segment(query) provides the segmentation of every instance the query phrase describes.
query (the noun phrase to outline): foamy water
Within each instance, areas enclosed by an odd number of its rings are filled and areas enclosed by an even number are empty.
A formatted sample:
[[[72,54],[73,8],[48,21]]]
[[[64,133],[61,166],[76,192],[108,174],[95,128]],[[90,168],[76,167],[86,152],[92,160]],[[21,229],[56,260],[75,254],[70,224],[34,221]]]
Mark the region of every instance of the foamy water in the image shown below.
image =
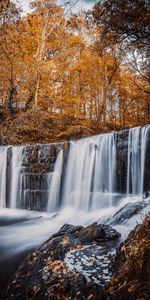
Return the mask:
[[[31,211],[14,209],[0,209],[0,223],[5,222],[5,225],[0,227],[0,244],[3,249],[5,249],[5,253],[2,254],[0,258],[1,261],[5,259],[10,256],[38,246],[48,239],[51,235],[55,233],[59,230],[61,226],[67,223],[75,225],[81,225],[85,226],[94,222],[104,223],[103,222],[104,219],[106,224],[107,218],[111,218],[116,212],[128,202],[134,202],[138,199],[134,197],[122,197],[118,206],[117,207],[113,206],[102,209],[97,209],[89,212],[82,210],[78,210],[71,207],[66,208],[61,210],[57,213],[50,214],[48,213]],[[141,216],[137,215],[122,226],[115,226],[116,229],[121,232],[125,238],[127,232],[128,232],[135,226],[137,221],[140,222]],[[146,209],[145,212],[146,215]]]

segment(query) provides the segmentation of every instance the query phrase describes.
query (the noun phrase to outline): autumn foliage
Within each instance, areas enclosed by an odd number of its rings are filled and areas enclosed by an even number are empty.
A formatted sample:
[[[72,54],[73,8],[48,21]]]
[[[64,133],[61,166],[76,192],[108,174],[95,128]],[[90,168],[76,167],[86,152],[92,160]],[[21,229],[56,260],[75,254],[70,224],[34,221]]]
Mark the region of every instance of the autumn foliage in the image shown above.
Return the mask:
[[[86,128],[94,125],[98,128],[122,128],[149,123],[150,117],[150,102],[148,52],[149,42],[145,35],[143,44],[141,35],[139,42],[129,34],[124,38],[124,29],[128,30],[128,15],[126,9],[126,27],[117,32],[115,25],[122,16],[112,10],[111,1],[101,1],[94,7],[92,12],[81,12],[73,15],[67,14],[65,9],[52,0],[37,0],[31,2],[31,11],[27,14],[22,14],[20,9],[12,1],[2,0],[0,4],[0,89],[1,123],[7,125],[8,117],[12,127],[15,120],[23,114],[27,115],[43,111],[51,118],[57,114],[60,119],[72,118],[73,121],[84,120]],[[138,30],[141,19],[137,17],[133,28]],[[148,8],[144,8],[145,22],[148,22]],[[111,11],[113,16],[111,20]],[[100,17],[103,12],[103,18]]]

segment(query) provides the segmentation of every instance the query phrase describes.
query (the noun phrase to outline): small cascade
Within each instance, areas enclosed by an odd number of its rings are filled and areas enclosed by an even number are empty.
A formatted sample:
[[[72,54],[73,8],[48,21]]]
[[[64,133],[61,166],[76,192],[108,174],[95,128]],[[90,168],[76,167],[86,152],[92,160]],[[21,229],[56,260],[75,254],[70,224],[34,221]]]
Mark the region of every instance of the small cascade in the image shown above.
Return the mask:
[[[116,191],[116,146],[115,133],[110,133],[112,134],[108,134],[100,136],[100,137],[96,153],[96,156],[95,165],[93,183],[94,183],[93,190],[93,200],[94,198],[96,193],[100,192],[102,193],[101,197],[105,197],[106,192],[108,194],[107,196],[109,199],[109,206],[112,206],[112,193]]]
[[[7,164],[7,147],[0,147],[0,208],[2,208],[6,207],[6,180]]]
[[[19,198],[21,198],[21,194],[20,179],[19,181],[20,177],[22,164],[22,156],[24,147],[12,147],[12,151],[11,168],[11,179],[10,196],[10,208],[17,208],[18,197]]]
[[[63,161],[63,150],[60,150],[60,151],[57,158],[54,169],[51,180],[50,186],[50,190],[49,194],[48,201],[47,211],[50,212],[56,212],[59,207],[60,190],[61,180],[62,171]]]
[[[150,126],[144,126],[146,127],[140,127],[132,128],[129,130],[128,145],[128,156],[127,177],[127,192],[128,196],[130,194],[142,196],[144,192],[144,183],[145,163],[145,156],[146,152],[148,135],[150,132]]]
[[[111,195],[115,188],[115,176],[116,156],[115,133],[110,134],[100,135],[88,138],[83,139],[79,141],[71,142],[66,172],[63,195],[63,205],[68,206],[72,206],[78,209],[90,210],[88,209],[92,206],[92,201],[96,192],[103,194],[105,193],[109,194],[110,200],[109,206],[111,203]]]

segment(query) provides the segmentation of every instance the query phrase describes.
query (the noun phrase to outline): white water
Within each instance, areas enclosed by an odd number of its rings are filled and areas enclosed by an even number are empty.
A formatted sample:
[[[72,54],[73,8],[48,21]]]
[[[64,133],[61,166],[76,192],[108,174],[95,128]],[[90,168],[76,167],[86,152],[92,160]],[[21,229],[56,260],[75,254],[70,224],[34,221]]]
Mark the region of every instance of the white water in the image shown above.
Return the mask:
[[[116,177],[116,139],[117,133],[111,133],[109,134],[104,134],[82,139],[78,141],[71,141],[66,167],[63,166],[63,150],[60,150],[54,168],[54,172],[47,175],[47,185],[49,185],[46,191],[48,193],[49,189],[48,204],[46,201],[48,212],[55,212],[62,208],[72,207],[78,210],[92,211],[96,209],[107,207],[117,206],[120,196],[117,192],[116,185],[117,178]],[[147,139],[150,133],[150,126],[129,129],[128,146],[127,188],[127,195],[138,195],[142,197],[144,190],[145,162],[145,156],[147,145]],[[21,180],[26,180],[25,172],[22,168],[23,153],[24,147],[12,147],[11,174],[10,185],[10,208],[16,208],[21,207],[21,202],[18,201],[21,199],[22,187],[20,184]],[[6,173],[7,147],[0,147],[0,207],[5,207],[6,191]],[[35,180],[31,180],[31,185],[24,193],[33,191],[35,195],[34,200],[38,199],[38,187],[31,188]],[[39,198],[39,208],[40,206],[40,200]],[[43,191],[40,189],[39,193]]]
[[[111,206],[112,198],[112,194],[115,189],[115,172],[116,160],[115,137],[115,133],[109,134],[101,135],[83,139],[75,142],[71,142],[68,160],[67,164],[63,195],[63,206],[71,206],[77,209],[83,209],[87,211],[93,206],[93,200],[95,196],[95,193],[103,195],[103,193],[107,193],[110,201],[108,206]],[[99,205],[100,208],[100,202]]]
[[[61,226],[67,223],[69,224],[86,226],[94,222],[103,223],[107,218],[111,218],[122,207],[129,202],[133,202],[137,201],[137,198],[132,197],[128,198],[122,198],[119,203],[117,208],[113,206],[111,207],[102,209],[98,209],[89,212],[72,208],[65,208],[60,210],[58,214],[46,213],[31,211],[16,209],[0,209],[0,222],[6,222],[7,226],[0,226],[0,249],[2,246],[5,250],[0,257],[0,262],[16,254],[26,250],[37,246],[41,244],[53,234],[59,230]],[[134,221],[126,220],[122,225],[114,226],[119,232],[123,233],[124,239],[129,232],[136,226],[138,220],[138,223],[142,222],[150,207],[147,207],[138,214],[130,219]]]
[[[20,180],[22,169],[23,151],[24,147],[12,147],[11,182],[11,189],[10,193],[11,199],[11,209],[1,208],[0,211],[0,262],[7,262],[10,257],[39,245],[43,242],[59,229],[65,223],[70,223],[76,225],[87,225],[93,222],[107,223],[120,208],[129,202],[140,200],[144,189],[143,187],[145,168],[145,154],[150,126],[148,127],[131,129],[129,133],[128,174],[127,193],[135,193],[137,197],[126,197],[116,192],[116,148],[115,133],[96,136],[80,140],[80,141],[70,143],[70,149],[65,173],[62,173],[63,165],[63,149],[59,152],[52,177],[50,181],[49,191],[48,211],[53,213],[34,212],[25,210],[15,209],[17,206],[21,191]],[[7,154],[6,148],[0,148],[0,207],[5,207],[6,189],[6,164]],[[141,222],[149,211],[150,207],[145,208],[140,214],[136,215],[129,220],[127,220],[121,225],[115,225],[116,229],[121,232],[124,238],[136,224]],[[62,203],[60,208],[60,192],[63,193]],[[61,184],[63,181],[63,190],[60,191]],[[29,183],[29,189],[32,188],[33,180],[31,186]],[[139,143],[141,147],[140,151]]]
[[[63,150],[60,150],[55,164],[54,171],[52,175],[50,186],[50,189],[48,203],[47,211],[49,212],[53,212],[57,211],[58,207],[59,207],[60,191],[61,177],[62,173],[63,159]]]
[[[128,158],[127,179],[127,194],[129,195],[130,193],[134,195],[138,195],[142,196],[144,191],[144,180],[145,162],[145,158],[147,142],[148,133],[150,132],[150,126],[146,126],[144,127],[139,127],[133,128],[129,130],[128,145]]]
[[[22,159],[23,147],[12,147],[12,152],[11,169],[11,176],[10,199],[10,208],[17,208],[17,200],[18,198],[21,194],[21,189],[19,180],[20,178],[22,163]]]
[[[7,163],[7,147],[0,147],[0,207],[4,208],[6,205],[6,179]]]

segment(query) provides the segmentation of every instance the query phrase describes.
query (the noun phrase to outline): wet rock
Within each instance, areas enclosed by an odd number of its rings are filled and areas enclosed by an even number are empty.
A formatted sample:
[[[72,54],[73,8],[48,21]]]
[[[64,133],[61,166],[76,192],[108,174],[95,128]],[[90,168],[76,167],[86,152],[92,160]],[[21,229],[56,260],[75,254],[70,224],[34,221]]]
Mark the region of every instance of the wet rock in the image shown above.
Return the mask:
[[[99,225],[96,223],[94,223],[89,226],[80,230],[79,235],[80,241],[86,244],[86,243],[90,243],[96,241],[94,242],[104,241],[117,239],[120,235],[117,231],[109,227],[111,226],[103,225],[99,224]]]
[[[109,220],[109,224],[112,225],[116,225],[121,224],[125,221],[129,219],[133,216],[137,214],[144,208],[148,205],[150,204],[150,200],[146,200],[148,201],[142,201],[130,203],[128,203],[123,207]]]
[[[113,263],[115,252],[120,234],[109,226],[101,225],[95,223],[85,228],[81,226],[75,226],[67,224],[61,227],[59,231],[55,234],[36,251],[27,257],[11,280],[10,281],[1,298],[6,299],[24,300],[25,299],[74,299],[92,299],[99,300],[104,299],[105,291],[113,274]]]
[[[76,226],[68,224],[64,224],[60,229],[58,233],[60,236],[60,233],[73,233],[78,232],[84,228],[83,226]]]
[[[146,191],[143,196],[143,199],[146,199],[150,197],[150,192],[148,191]]]

